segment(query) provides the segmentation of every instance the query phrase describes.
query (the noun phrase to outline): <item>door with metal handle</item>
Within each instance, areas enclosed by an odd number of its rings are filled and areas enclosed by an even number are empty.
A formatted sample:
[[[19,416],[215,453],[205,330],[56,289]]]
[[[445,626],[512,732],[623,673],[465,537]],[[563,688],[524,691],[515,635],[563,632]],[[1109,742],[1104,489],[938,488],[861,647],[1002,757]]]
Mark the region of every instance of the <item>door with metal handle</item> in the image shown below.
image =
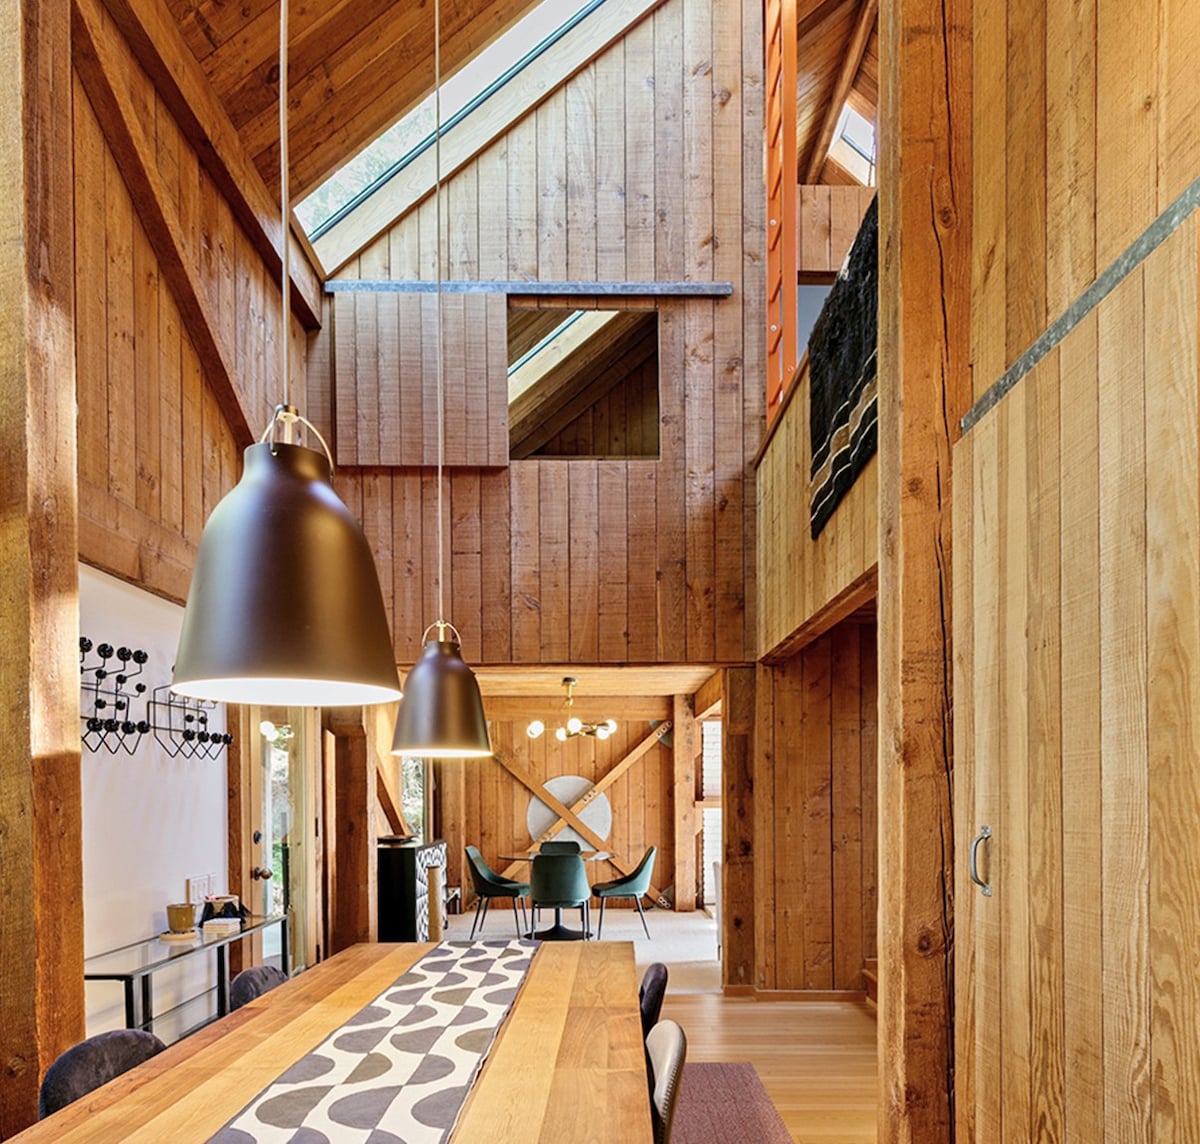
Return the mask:
[[[978,859],[979,849],[983,842],[990,839],[992,835],[992,831],[990,825],[983,825],[971,844],[969,859],[969,875],[972,881],[980,887],[983,896],[991,896],[993,891],[990,882],[983,879],[979,873]]]

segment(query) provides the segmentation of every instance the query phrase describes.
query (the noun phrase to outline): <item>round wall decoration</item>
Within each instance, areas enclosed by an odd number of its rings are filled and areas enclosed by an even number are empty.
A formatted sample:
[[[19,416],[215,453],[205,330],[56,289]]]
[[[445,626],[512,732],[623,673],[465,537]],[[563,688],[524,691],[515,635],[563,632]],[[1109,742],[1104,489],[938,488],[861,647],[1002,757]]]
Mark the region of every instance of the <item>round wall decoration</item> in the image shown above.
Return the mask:
[[[552,778],[543,784],[549,793],[569,808],[594,785],[589,779],[575,775],[563,775]],[[600,838],[608,840],[612,829],[612,807],[606,794],[602,793],[590,802],[578,816]],[[558,817],[544,802],[531,796],[526,815],[526,821],[530,836],[535,841],[552,826]],[[580,843],[583,849],[593,849],[592,844],[568,826],[554,835],[554,840],[575,841]]]

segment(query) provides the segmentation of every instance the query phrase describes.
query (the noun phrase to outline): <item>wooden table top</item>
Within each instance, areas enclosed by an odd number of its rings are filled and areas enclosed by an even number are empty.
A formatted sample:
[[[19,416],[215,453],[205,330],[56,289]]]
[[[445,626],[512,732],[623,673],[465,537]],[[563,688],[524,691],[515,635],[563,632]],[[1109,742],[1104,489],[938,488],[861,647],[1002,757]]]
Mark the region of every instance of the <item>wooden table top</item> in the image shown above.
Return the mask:
[[[451,1137],[452,1144],[558,1144],[566,1140],[599,1144],[650,1144],[652,1134],[637,997],[638,985],[632,944],[616,942],[545,944],[539,947],[517,999],[476,1082]],[[26,1143],[107,1144],[115,1142],[205,1141],[290,1066],[361,1009],[434,946],[429,943],[353,946],[188,1038],[12,1139]]]

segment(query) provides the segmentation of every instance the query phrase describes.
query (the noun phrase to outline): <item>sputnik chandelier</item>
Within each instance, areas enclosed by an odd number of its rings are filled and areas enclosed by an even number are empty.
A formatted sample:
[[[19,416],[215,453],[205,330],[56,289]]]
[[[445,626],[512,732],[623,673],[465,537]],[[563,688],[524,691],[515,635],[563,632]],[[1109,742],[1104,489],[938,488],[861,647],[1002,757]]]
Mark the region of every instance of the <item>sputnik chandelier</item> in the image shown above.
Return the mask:
[[[554,733],[557,741],[564,742],[573,737],[584,735],[604,740],[616,731],[617,723],[611,718],[599,723],[585,722],[572,714],[573,702],[573,692],[578,682],[574,677],[563,677],[562,683],[566,693],[565,705],[567,712],[566,723],[557,727]],[[540,720],[535,719],[528,724],[526,731],[527,736],[532,739],[540,737],[546,730],[545,724]]]

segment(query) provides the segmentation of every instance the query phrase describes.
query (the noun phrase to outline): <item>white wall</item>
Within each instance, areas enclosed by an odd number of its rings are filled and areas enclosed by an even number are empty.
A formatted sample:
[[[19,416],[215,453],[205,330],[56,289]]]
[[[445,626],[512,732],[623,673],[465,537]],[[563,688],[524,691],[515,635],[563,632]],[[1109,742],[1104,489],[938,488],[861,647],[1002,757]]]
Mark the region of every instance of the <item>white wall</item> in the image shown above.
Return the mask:
[[[133,753],[83,750],[82,771],[85,953],[90,956],[155,935],[166,929],[165,904],[185,900],[185,880],[194,875],[215,874],[214,892],[225,893],[227,881],[226,805],[227,792],[225,752],[212,759],[173,758],[148,734]],[[149,689],[169,681],[184,611],[179,607],[83,565],[80,569],[80,632],[98,646],[102,642],[144,649],[149,657],[142,677]],[[202,953],[154,976],[154,1010],[159,1013],[215,985],[214,953]],[[124,1025],[123,993],[118,983],[87,983],[88,1035]],[[188,1006],[153,1030],[168,1041],[216,1009],[211,997]],[[224,731],[224,712],[220,709],[210,717],[210,729]],[[137,702],[129,717],[143,718]]]

